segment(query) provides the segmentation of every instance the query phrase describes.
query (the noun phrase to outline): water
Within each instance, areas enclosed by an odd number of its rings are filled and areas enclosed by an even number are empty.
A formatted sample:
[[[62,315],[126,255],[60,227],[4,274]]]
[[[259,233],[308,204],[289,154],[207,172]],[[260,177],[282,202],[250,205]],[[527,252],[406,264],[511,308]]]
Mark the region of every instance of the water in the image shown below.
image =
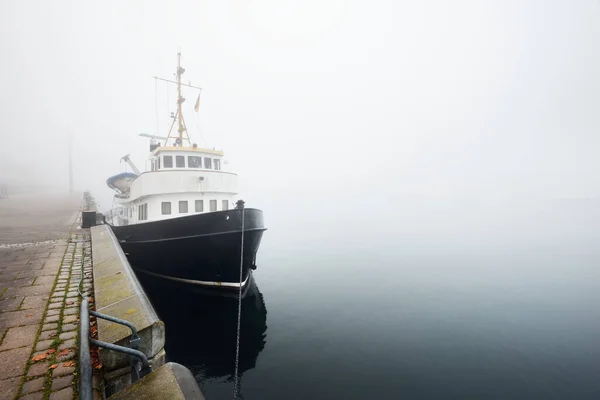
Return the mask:
[[[370,398],[595,399],[600,397],[600,311],[599,250],[594,249],[600,235],[587,228],[592,220],[577,212],[569,217],[550,213],[526,230],[522,220],[512,231],[503,228],[486,235],[463,229],[460,235],[436,235],[429,231],[396,231],[386,239],[374,233],[313,232],[307,236],[278,235],[271,229],[265,236],[254,283],[243,303],[241,355],[241,399],[366,399]],[[237,300],[203,295],[151,290],[150,295],[167,327],[167,353],[170,360],[190,367],[208,399],[232,398]],[[545,230],[543,220],[554,228]]]

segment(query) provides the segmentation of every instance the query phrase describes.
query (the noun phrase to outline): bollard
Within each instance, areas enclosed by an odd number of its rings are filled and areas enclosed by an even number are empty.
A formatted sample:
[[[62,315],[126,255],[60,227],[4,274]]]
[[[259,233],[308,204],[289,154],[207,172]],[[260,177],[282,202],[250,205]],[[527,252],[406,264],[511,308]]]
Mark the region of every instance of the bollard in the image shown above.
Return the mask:
[[[89,228],[93,226],[96,226],[96,212],[94,211],[82,211],[82,222],[81,227],[84,228]]]

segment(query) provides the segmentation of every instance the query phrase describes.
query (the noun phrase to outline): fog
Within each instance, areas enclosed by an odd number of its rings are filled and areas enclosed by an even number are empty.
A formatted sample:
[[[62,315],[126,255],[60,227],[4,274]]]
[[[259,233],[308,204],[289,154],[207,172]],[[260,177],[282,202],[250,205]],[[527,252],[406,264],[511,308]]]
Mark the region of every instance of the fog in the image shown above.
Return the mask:
[[[119,159],[127,153],[142,170],[147,156],[148,140],[137,136],[142,132],[166,135],[176,93],[152,77],[173,78],[178,47],[182,49],[185,81],[203,87],[199,114],[192,112],[196,92],[188,92],[184,110],[192,139],[201,145],[224,150],[230,167],[240,175],[241,193],[249,206],[263,209],[269,230],[264,242],[281,244],[310,235],[357,246],[367,238],[385,242],[426,240],[449,247],[461,240],[477,247],[494,233],[494,244],[553,235],[578,242],[583,229],[594,237],[600,211],[597,151],[600,140],[600,4],[596,1],[305,1],[120,2],[8,1],[0,3],[0,93],[1,111],[0,181],[68,191],[68,137],[72,138],[75,190],[91,189],[104,211],[112,206],[112,192],[105,185],[106,178],[127,168]]]

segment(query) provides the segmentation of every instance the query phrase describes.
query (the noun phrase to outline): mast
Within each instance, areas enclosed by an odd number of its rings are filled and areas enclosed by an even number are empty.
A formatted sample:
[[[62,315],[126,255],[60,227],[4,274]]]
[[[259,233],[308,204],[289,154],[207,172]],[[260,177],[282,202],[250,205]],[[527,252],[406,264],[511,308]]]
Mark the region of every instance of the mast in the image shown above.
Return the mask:
[[[172,135],[174,126],[177,122],[178,127],[177,142],[182,146],[185,132],[185,138],[191,145],[191,140],[187,131],[187,130],[183,115],[182,106],[186,99],[182,95],[182,86],[187,86],[198,89],[202,89],[193,86],[184,84],[181,82],[181,78],[185,70],[181,65],[181,50],[178,53],[178,59],[176,75],[176,80],[175,82],[165,79],[154,77],[157,80],[162,80],[171,83],[176,83],[177,87],[177,109],[176,113],[172,113],[171,117],[173,120],[166,139],[165,145],[167,145],[168,141],[176,135]]]
[[[185,130],[185,125],[183,119],[182,108],[182,104],[186,99],[182,97],[181,86],[181,77],[185,71],[185,69],[181,67],[181,53],[179,50],[178,55],[177,80],[177,90],[178,92],[177,107],[178,131],[179,143],[183,143],[183,133]]]
[[[176,112],[171,112],[171,116],[172,122],[169,129],[168,134],[165,140],[165,146],[168,146],[169,140],[173,138],[177,138],[176,140],[179,146],[183,145],[183,139],[187,140],[189,145],[192,144],[183,115],[182,105],[186,100],[182,95],[182,87],[188,87],[202,91],[202,88],[190,84],[182,83],[182,76],[185,71],[181,64],[181,49],[179,49],[177,54],[178,58],[176,75],[176,79],[175,81],[154,76],[155,82],[158,80],[177,85],[177,108]],[[177,123],[177,133],[176,135],[173,129]]]

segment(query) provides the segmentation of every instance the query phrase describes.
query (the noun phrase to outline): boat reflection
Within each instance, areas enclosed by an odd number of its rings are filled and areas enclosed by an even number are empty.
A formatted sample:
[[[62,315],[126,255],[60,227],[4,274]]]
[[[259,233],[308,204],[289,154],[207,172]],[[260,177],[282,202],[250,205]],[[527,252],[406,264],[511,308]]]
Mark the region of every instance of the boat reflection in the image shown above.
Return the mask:
[[[166,349],[168,360],[185,365],[190,369],[198,381],[215,378],[224,378],[228,381],[233,378],[235,362],[238,306],[237,291],[223,293],[223,290],[196,290],[192,292],[174,284],[166,285],[151,278],[137,274],[156,310],[166,327]],[[246,286],[242,300],[239,368],[240,376],[246,371],[255,367],[258,356],[266,344],[267,312],[263,297],[253,278]]]

